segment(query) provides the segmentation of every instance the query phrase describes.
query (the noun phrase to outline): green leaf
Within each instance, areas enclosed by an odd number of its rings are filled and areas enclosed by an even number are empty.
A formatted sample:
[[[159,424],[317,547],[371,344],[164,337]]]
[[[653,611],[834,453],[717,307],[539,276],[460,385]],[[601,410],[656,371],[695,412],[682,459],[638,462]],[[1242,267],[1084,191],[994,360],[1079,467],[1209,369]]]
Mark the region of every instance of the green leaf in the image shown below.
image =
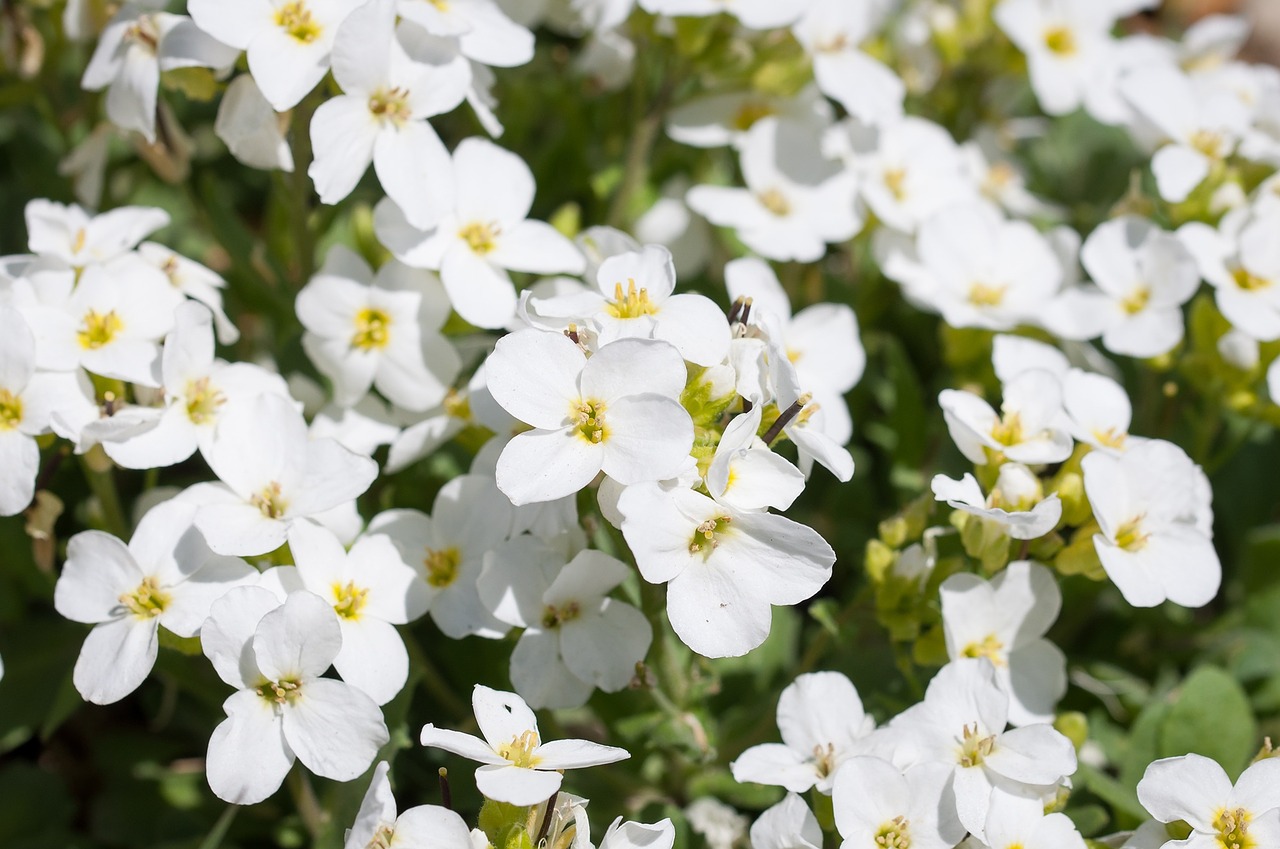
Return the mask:
[[[1242,771],[1258,747],[1258,728],[1246,694],[1238,682],[1226,671],[1214,666],[1204,666],[1194,670],[1184,683],[1161,723],[1158,739],[1159,756],[1170,757],[1194,752],[1214,759],[1234,778]]]

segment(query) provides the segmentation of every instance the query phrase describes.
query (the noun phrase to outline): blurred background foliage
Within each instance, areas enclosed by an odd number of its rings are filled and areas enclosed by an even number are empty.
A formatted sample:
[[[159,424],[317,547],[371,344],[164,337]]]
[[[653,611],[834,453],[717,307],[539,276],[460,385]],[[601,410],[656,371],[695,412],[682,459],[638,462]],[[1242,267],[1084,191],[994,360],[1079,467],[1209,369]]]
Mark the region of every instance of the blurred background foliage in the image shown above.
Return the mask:
[[[831,299],[855,306],[869,358],[866,375],[849,399],[856,425],[854,480],[843,486],[819,470],[791,514],[828,538],[839,556],[833,581],[809,604],[776,609],[772,637],[746,658],[712,662],[694,656],[666,630],[648,660],[666,687],[595,696],[587,709],[543,715],[545,736],[605,737],[633,751],[632,761],[570,775],[565,789],[590,797],[596,837],[617,812],[645,821],[672,816],[680,849],[696,843],[679,809],[694,798],[711,794],[752,813],[780,799],[781,789],[734,783],[726,766],[743,748],[777,738],[773,714],[778,692],[801,672],[830,668],[848,674],[881,722],[918,700],[943,653],[935,586],[965,558],[955,535],[942,541],[931,593],[904,592],[885,568],[894,551],[944,519],[926,492],[930,476],[968,468],[949,440],[935,399],[940,388],[965,385],[995,397],[989,334],[951,331],[906,303],[876,268],[864,235],[818,264],[778,267],[796,306]],[[1215,313],[1196,305],[1183,351],[1161,362],[1121,364],[1136,410],[1134,433],[1178,441],[1211,475],[1225,586],[1217,602],[1201,610],[1131,610],[1108,583],[1067,577],[1062,618],[1048,636],[1067,652],[1072,686],[1063,704],[1062,730],[1101,748],[1111,768],[1082,765],[1067,811],[1090,837],[1133,826],[1143,817],[1133,789],[1151,759],[1197,750],[1238,774],[1268,734],[1280,739],[1280,515],[1275,480],[1280,451],[1274,428],[1218,365]],[[71,669],[87,628],[58,618],[51,603],[60,546],[76,531],[102,524],[101,508],[79,463],[50,449],[43,484],[66,503],[49,540],[32,540],[24,516],[0,520],[0,651],[7,668],[0,686],[0,847],[13,848],[339,846],[368,782],[294,781],[265,804],[239,811],[212,797],[200,761],[228,691],[207,663],[174,646],[162,651],[155,673],[133,697],[107,708],[84,705],[71,685]],[[294,117],[297,175],[256,172],[236,163],[212,134],[215,83],[197,77],[168,75],[164,132],[156,146],[123,137],[113,140],[102,206],[140,204],[164,207],[174,222],[156,238],[220,271],[229,281],[228,308],[244,335],[226,359],[274,359],[283,373],[316,376],[301,350],[292,299],[332,243],[355,245],[374,262],[386,258],[372,234],[371,207],[379,195],[371,175],[342,207],[319,207],[306,180],[305,102]],[[782,92],[799,87],[801,54],[784,37],[743,53],[723,20],[680,25],[674,38],[641,34],[636,80],[620,93],[598,92],[567,69],[577,42],[542,32],[533,64],[497,75],[504,144],[527,160],[540,181],[534,213],[569,232],[594,223],[630,226],[673,177],[692,182],[735,178],[732,152],[694,150],[667,140],[660,129],[665,111],[727,77]],[[59,2],[5,0],[0,7],[0,252],[25,250],[24,204],[31,198],[76,199],[59,165],[101,120],[101,96],[78,88],[92,45],[71,44],[61,35]],[[473,730],[468,696],[474,682],[505,689],[511,641],[447,640],[427,618],[403,629],[414,657],[411,685],[386,708],[400,806],[439,802],[437,769],[449,766],[455,804],[473,822],[479,804],[466,763],[415,742],[422,723]],[[1124,135],[1077,114],[1023,147],[1032,190],[1066,204],[1071,223],[1087,232],[1125,198],[1142,159]],[[935,90],[909,104],[965,137],[982,113],[984,96],[1008,97],[1029,115],[1034,105],[1026,90],[989,89],[994,65],[1017,61],[1005,51],[951,66]],[[439,486],[468,467],[474,442],[465,438],[400,474],[383,477],[362,501],[365,517],[392,504],[428,510]],[[159,473],[114,473],[125,505],[153,486],[180,487],[211,477],[199,458]],[[705,276],[680,281],[725,303],[720,270],[735,248],[723,233]],[[1165,17],[1133,20],[1131,27],[1177,28],[1215,4],[1171,3]],[[433,122],[449,145],[482,131],[469,111],[462,110]],[[616,550],[618,542],[587,497],[582,515],[598,546]]]

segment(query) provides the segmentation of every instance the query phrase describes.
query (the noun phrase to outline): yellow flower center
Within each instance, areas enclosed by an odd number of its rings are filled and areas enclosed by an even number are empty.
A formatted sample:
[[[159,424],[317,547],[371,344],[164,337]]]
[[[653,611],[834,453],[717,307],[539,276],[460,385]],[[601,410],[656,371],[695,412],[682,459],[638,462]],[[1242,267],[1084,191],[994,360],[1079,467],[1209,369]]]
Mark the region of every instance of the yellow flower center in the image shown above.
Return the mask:
[[[813,749],[813,759],[816,771],[820,776],[825,777],[830,775],[834,772],[836,765],[834,744],[828,742],[825,746],[819,745],[815,745]]]
[[[774,108],[767,103],[755,101],[747,101],[738,108],[731,122],[734,129],[738,131],[744,132],[752,127],[755,123],[764,118],[775,114]]]
[[[976,723],[964,727],[958,761],[959,765],[966,768],[980,765],[993,752],[995,736],[978,737],[978,727]]]
[[[366,307],[357,313],[354,320],[355,330],[350,344],[354,347],[366,351],[370,351],[384,348],[389,342],[389,329],[392,323],[392,318],[386,311],[370,307]]]
[[[732,520],[730,516],[720,516],[706,519],[695,528],[689,546],[689,550],[691,554],[702,552],[706,556],[716,549],[721,541],[717,536],[725,534],[729,530]]]
[[[309,44],[317,40],[323,32],[323,28],[313,17],[304,0],[294,0],[278,8],[274,16],[276,24],[295,40],[304,44]]]
[[[1074,55],[1078,49],[1075,36],[1070,28],[1063,26],[1057,26],[1044,31],[1044,44],[1052,52],[1061,57],[1066,57]]]
[[[968,300],[972,305],[980,307],[992,307],[999,306],[1002,302],[1008,287],[991,285],[979,282],[971,285],[968,296]]]
[[[443,408],[446,414],[453,418],[465,421],[470,421],[473,415],[468,397],[462,395],[454,389],[450,389],[442,403]]]
[[[426,580],[431,587],[441,588],[450,586],[457,578],[462,555],[457,547],[451,547],[446,549],[437,550],[427,549],[423,560],[423,564],[427,574]]]
[[[1222,159],[1226,154],[1227,142],[1219,132],[1202,129],[1194,132],[1189,139],[1191,147],[1210,159]]]
[[[126,29],[123,36],[124,40],[136,43],[145,49],[154,54],[158,47],[159,35],[158,28],[152,15],[142,15]]]
[[[480,255],[486,255],[497,248],[497,238],[501,232],[500,228],[495,222],[472,222],[461,229],[458,234],[461,239],[466,242],[472,251]]]
[[[368,105],[371,114],[376,118],[385,122],[389,121],[397,126],[401,126],[413,116],[408,100],[408,92],[397,87],[389,89],[379,89],[370,97]]]
[[[156,577],[147,577],[132,591],[119,595],[118,600],[135,616],[142,619],[149,619],[160,615],[171,600],[171,596],[159,589]]]
[[[368,589],[359,587],[353,581],[343,585],[336,583],[331,587],[334,599],[333,607],[338,616],[350,620],[359,619],[360,613],[367,601]]]
[[[629,278],[625,293],[621,282],[615,283],[615,289],[613,302],[605,306],[606,312],[617,318],[628,319],[657,314],[659,310],[651,301],[645,288],[638,289],[634,279]]]
[[[271,519],[280,519],[286,514],[288,503],[283,499],[281,483],[273,482],[251,498],[250,503],[261,511],[264,517]]]
[[[86,349],[99,349],[110,343],[123,328],[123,323],[114,310],[103,314],[91,309],[83,317],[82,323],[77,335],[81,346]]]
[[[571,408],[570,416],[579,435],[585,440],[594,444],[598,444],[604,441],[608,434],[605,416],[605,406],[603,402],[592,399],[590,400],[581,400]]]
[[[558,608],[552,605],[546,605],[541,622],[543,629],[552,629],[577,618],[580,614],[579,604],[575,601],[566,604]]]
[[[907,172],[906,168],[890,168],[885,171],[883,175],[883,181],[886,187],[896,200],[900,201],[904,201],[907,196],[906,186]]]
[[[205,425],[214,420],[220,407],[225,403],[226,399],[222,392],[215,387],[211,386],[208,377],[204,377],[188,383],[186,394],[187,399],[186,408],[187,414],[191,422],[197,425]]]
[[[1126,432],[1116,430],[1116,428],[1108,428],[1106,429],[1093,429],[1092,434],[1099,444],[1108,447],[1118,449],[1123,446],[1128,436]]]
[[[1005,446],[1011,446],[1021,443],[1025,438],[1024,430],[1019,413],[1014,412],[1008,414],[992,428],[990,436],[998,443]]]
[[[281,705],[292,704],[302,697],[300,682],[293,680],[282,680],[277,682],[266,681],[255,689],[255,693],[268,702]]]
[[[1150,535],[1142,532],[1142,522],[1146,514],[1136,517],[1123,524],[1117,529],[1114,541],[1117,546],[1131,552],[1141,551],[1146,545]]]
[[[1004,655],[1004,646],[994,634],[989,634],[980,642],[972,642],[962,650],[962,656],[969,658],[979,658],[984,657],[991,661],[995,666],[1006,666],[1007,662]]]
[[[1266,278],[1259,277],[1250,273],[1245,269],[1241,267],[1234,270],[1232,274],[1234,281],[1239,288],[1246,291],[1258,291],[1266,289],[1272,286],[1273,281]]]
[[[395,833],[393,827],[389,825],[381,825],[370,840],[366,845],[365,849],[389,849]]]
[[[1242,808],[1228,810],[1223,808],[1214,819],[1213,826],[1218,833],[1217,842],[1225,849],[1252,849],[1258,845],[1256,839],[1248,834],[1248,827],[1252,818],[1248,811]]]
[[[758,200],[764,208],[774,215],[780,217],[788,215],[791,210],[791,205],[781,191],[775,188],[772,188],[758,195]]]
[[[885,849],[910,849],[911,845],[909,821],[900,815],[881,825],[875,837],[876,845]]]
[[[532,768],[541,762],[541,758],[534,756],[533,752],[540,744],[540,740],[536,731],[528,730],[513,738],[511,742],[498,748],[496,753],[517,767]]]
[[[1121,301],[1121,307],[1128,315],[1134,315],[1144,310],[1150,301],[1151,295],[1151,288],[1147,285],[1143,284],[1136,287],[1125,299]]]
[[[0,431],[7,431],[16,429],[21,423],[23,419],[23,404],[21,398],[15,395],[8,389],[0,388]]]

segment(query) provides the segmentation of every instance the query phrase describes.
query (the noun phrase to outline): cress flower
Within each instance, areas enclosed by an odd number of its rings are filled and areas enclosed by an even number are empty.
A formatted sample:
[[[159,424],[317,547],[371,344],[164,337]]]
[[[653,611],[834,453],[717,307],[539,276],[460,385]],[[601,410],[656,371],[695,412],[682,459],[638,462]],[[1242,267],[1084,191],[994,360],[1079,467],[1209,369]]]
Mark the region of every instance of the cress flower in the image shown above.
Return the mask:
[[[196,506],[171,500],[152,508],[142,519],[127,546],[112,535],[98,531],[82,531],[69,541],[66,562],[55,588],[54,607],[68,619],[95,625],[83,645],[72,675],[77,691],[88,701],[101,705],[118,701],[139,687],[156,662],[160,626],[182,638],[197,636],[213,602],[229,590],[256,579],[257,572],[239,558],[213,555],[192,523]]]
[[[352,827],[346,831],[344,849],[427,849],[473,849],[471,833],[460,816],[450,809],[433,805],[416,806],[397,814],[397,805],[388,780],[390,764],[382,760],[375,768],[373,777],[362,801]]]
[[[482,763],[475,773],[477,789],[487,798],[520,806],[534,805],[546,800],[560,789],[564,770],[611,763],[631,757],[628,751],[583,740],[565,740],[542,742],[534,714],[518,695],[499,691],[477,684],[472,693],[472,704],[483,739],[427,724],[421,731],[421,745],[442,749]]]
[[[346,782],[366,771],[390,736],[378,706],[364,693],[344,682],[322,677],[342,648],[342,634],[337,617],[329,603],[310,592],[294,592],[281,604],[273,593],[261,587],[238,587],[214,602],[201,630],[203,650],[224,682],[238,689],[222,705],[228,717],[213,731],[205,764],[208,783],[216,796],[234,804],[256,804],[276,792],[296,758],[317,775]]]
[[[1052,531],[1061,518],[1062,506],[1056,492],[1045,498],[1039,478],[1023,465],[1010,462],[1002,465],[995,485],[985,499],[976,478],[967,473],[959,481],[937,474],[930,484],[936,499],[997,526],[1012,539],[1027,540],[1037,539]]]
[[[1224,847],[1256,849],[1280,844],[1280,759],[1269,758],[1258,761],[1245,770],[1233,785],[1223,768],[1213,760],[1197,754],[1160,759],[1149,765],[1137,787],[1137,795],[1144,808],[1157,820],[1164,823],[1185,822],[1193,830],[1186,840],[1166,842],[1164,847],[1183,846],[1193,849]]]
[[[950,773],[944,765],[933,763],[920,764],[903,771],[882,758],[863,755],[847,759],[834,777],[832,799],[836,826],[843,840],[842,849],[950,849],[963,837],[965,829],[957,819],[952,801],[946,793]]]
[[[589,484],[601,472],[625,485],[674,477],[688,464],[693,437],[692,420],[678,401],[686,380],[684,361],[676,349],[666,342],[621,338],[587,357],[580,347],[563,334],[527,329],[502,337],[487,362],[490,393],[511,415],[536,429],[516,435],[505,447],[497,465],[497,486],[517,505],[557,499],[572,494]]]
[[[986,401],[967,391],[946,389],[940,393],[939,400],[951,437],[965,457],[977,465],[985,465],[1001,455],[1009,460],[1031,465],[1061,462],[1071,456],[1073,441],[1062,425],[1062,395],[1060,385],[1050,372],[1030,368],[1004,385],[1000,414],[996,413]]]

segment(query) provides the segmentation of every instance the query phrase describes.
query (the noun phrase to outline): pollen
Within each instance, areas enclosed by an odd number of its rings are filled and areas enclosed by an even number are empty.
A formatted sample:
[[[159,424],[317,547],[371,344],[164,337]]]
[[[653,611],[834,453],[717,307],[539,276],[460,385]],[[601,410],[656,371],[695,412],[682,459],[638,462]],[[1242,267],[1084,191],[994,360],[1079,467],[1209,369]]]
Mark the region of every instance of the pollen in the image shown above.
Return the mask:
[[[1232,276],[1235,283],[1241,290],[1248,291],[1258,291],[1270,288],[1273,284],[1272,280],[1254,275],[1243,268],[1237,268],[1232,272]]]
[[[1211,159],[1219,159],[1225,156],[1227,144],[1225,139],[1220,133],[1209,130],[1201,129],[1193,132],[1189,140],[1190,146],[1205,156]]]
[[[978,725],[974,724],[964,726],[958,760],[959,765],[966,768],[981,765],[994,749],[995,736],[979,737]]]
[[[530,729],[515,737],[508,744],[498,747],[497,754],[501,757],[509,761],[515,766],[525,768],[534,768],[542,759],[533,754],[534,750],[540,745],[540,739],[536,731]]]
[[[473,415],[469,399],[451,388],[442,402],[442,406],[446,414],[451,417],[463,421],[470,421]]]
[[[23,403],[20,397],[14,394],[8,389],[0,388],[0,432],[17,429],[23,419]]]
[[[1022,442],[1025,438],[1024,430],[1019,412],[1008,413],[998,424],[993,427],[990,434],[993,440],[1004,446],[1011,446]]]
[[[542,627],[546,629],[553,629],[578,618],[580,614],[579,604],[574,600],[559,607],[552,605],[546,605],[541,621]]]
[[[963,649],[962,656],[970,658],[986,658],[998,667],[1007,665],[1003,643],[993,634],[989,634],[980,642],[976,641],[971,643]]]
[[[189,382],[186,391],[186,409],[188,417],[193,424],[200,425],[208,424],[216,418],[218,410],[225,403],[226,399],[222,392],[215,387],[211,385],[208,377],[203,377],[197,380]]]
[[[309,44],[317,40],[323,34],[323,28],[313,17],[304,0],[295,0],[285,4],[277,9],[274,17],[276,25],[285,31],[290,37],[303,44]]]
[[[367,603],[368,589],[357,586],[354,581],[350,581],[345,585],[334,583],[331,588],[334,599],[333,608],[339,617],[350,620],[356,620],[360,618],[361,611]]]
[[[1249,825],[1252,818],[1249,812],[1242,808],[1222,809],[1215,818],[1213,824],[1214,828],[1217,833],[1217,841],[1223,849],[1253,849],[1258,846],[1257,839],[1249,834]]]
[[[1064,26],[1057,26],[1044,31],[1044,44],[1051,52],[1061,57],[1068,57],[1077,53],[1078,47],[1075,36],[1072,30]]]
[[[881,825],[876,834],[875,839],[876,845],[885,849],[910,849],[911,845],[910,830],[910,822],[904,816],[900,815],[895,817],[890,821]]]
[[[1107,428],[1105,429],[1094,429],[1092,432],[1093,437],[1097,440],[1100,445],[1111,448],[1118,449],[1123,447],[1128,436],[1126,432],[1117,430],[1116,428]]]
[[[293,680],[282,680],[277,682],[267,681],[255,689],[255,693],[268,702],[280,705],[294,704],[302,695],[300,682]]]
[[[441,588],[450,586],[457,578],[462,555],[457,547],[436,550],[427,549],[423,561],[427,582],[431,587]]]
[[[741,105],[735,113],[731,122],[734,129],[744,133],[760,120],[775,114],[774,108],[769,104],[758,101],[747,101]]]
[[[123,40],[138,44],[153,54],[157,52],[159,39],[159,31],[153,15],[142,15],[126,29],[123,35]]]
[[[695,528],[689,546],[690,554],[703,553],[706,557],[717,548],[721,542],[720,536],[724,535],[728,530],[732,520],[730,516],[720,516],[706,519]]]
[[[772,188],[759,194],[757,198],[763,207],[775,216],[782,217],[788,215],[791,211],[791,205],[781,191],[775,188]]]
[[[371,114],[376,118],[382,121],[391,123],[397,126],[402,126],[412,118],[412,112],[408,98],[408,92],[398,87],[388,89],[378,89],[369,99],[368,106]]]
[[[615,283],[615,288],[613,302],[605,306],[606,311],[612,316],[622,319],[629,319],[656,314],[660,311],[651,301],[645,288],[638,289],[634,279],[629,278],[627,288],[624,293],[622,283]]]
[[[887,169],[883,175],[883,181],[886,187],[895,199],[900,202],[905,200],[908,194],[906,186],[906,180],[909,172],[904,168],[899,167]]]
[[[1151,288],[1147,285],[1143,284],[1134,288],[1126,298],[1121,303],[1122,308],[1128,315],[1134,315],[1143,311],[1148,306],[1151,296]]]
[[[571,410],[570,417],[579,435],[585,440],[594,444],[602,443],[606,439],[608,434],[605,415],[605,406],[603,402],[596,400],[581,400]]]
[[[1003,301],[1008,287],[1001,285],[991,285],[983,283],[973,283],[970,288],[968,295],[969,304],[979,307],[995,307],[1000,305]]]
[[[113,309],[104,314],[91,309],[84,316],[77,337],[83,348],[93,350],[99,349],[111,343],[123,328],[123,322]]]
[[[357,313],[354,320],[355,330],[351,342],[352,347],[367,351],[379,350],[386,347],[390,339],[390,327],[392,323],[392,318],[386,311],[371,307],[366,307]]]
[[[288,505],[282,495],[282,485],[277,482],[272,482],[251,498],[250,503],[259,509],[263,516],[269,519],[280,519],[285,515]]]
[[[1140,551],[1145,547],[1151,534],[1142,533],[1142,524],[1145,514],[1136,517],[1123,524],[1117,529],[1114,540],[1115,544],[1122,549],[1132,552]]]
[[[118,599],[134,616],[143,619],[149,619],[160,615],[171,601],[171,597],[160,589],[156,577],[146,577],[133,591],[119,595]]]
[[[466,242],[472,251],[479,255],[487,255],[496,249],[498,237],[501,233],[500,227],[495,222],[471,222],[461,229],[458,234],[459,238]]]

